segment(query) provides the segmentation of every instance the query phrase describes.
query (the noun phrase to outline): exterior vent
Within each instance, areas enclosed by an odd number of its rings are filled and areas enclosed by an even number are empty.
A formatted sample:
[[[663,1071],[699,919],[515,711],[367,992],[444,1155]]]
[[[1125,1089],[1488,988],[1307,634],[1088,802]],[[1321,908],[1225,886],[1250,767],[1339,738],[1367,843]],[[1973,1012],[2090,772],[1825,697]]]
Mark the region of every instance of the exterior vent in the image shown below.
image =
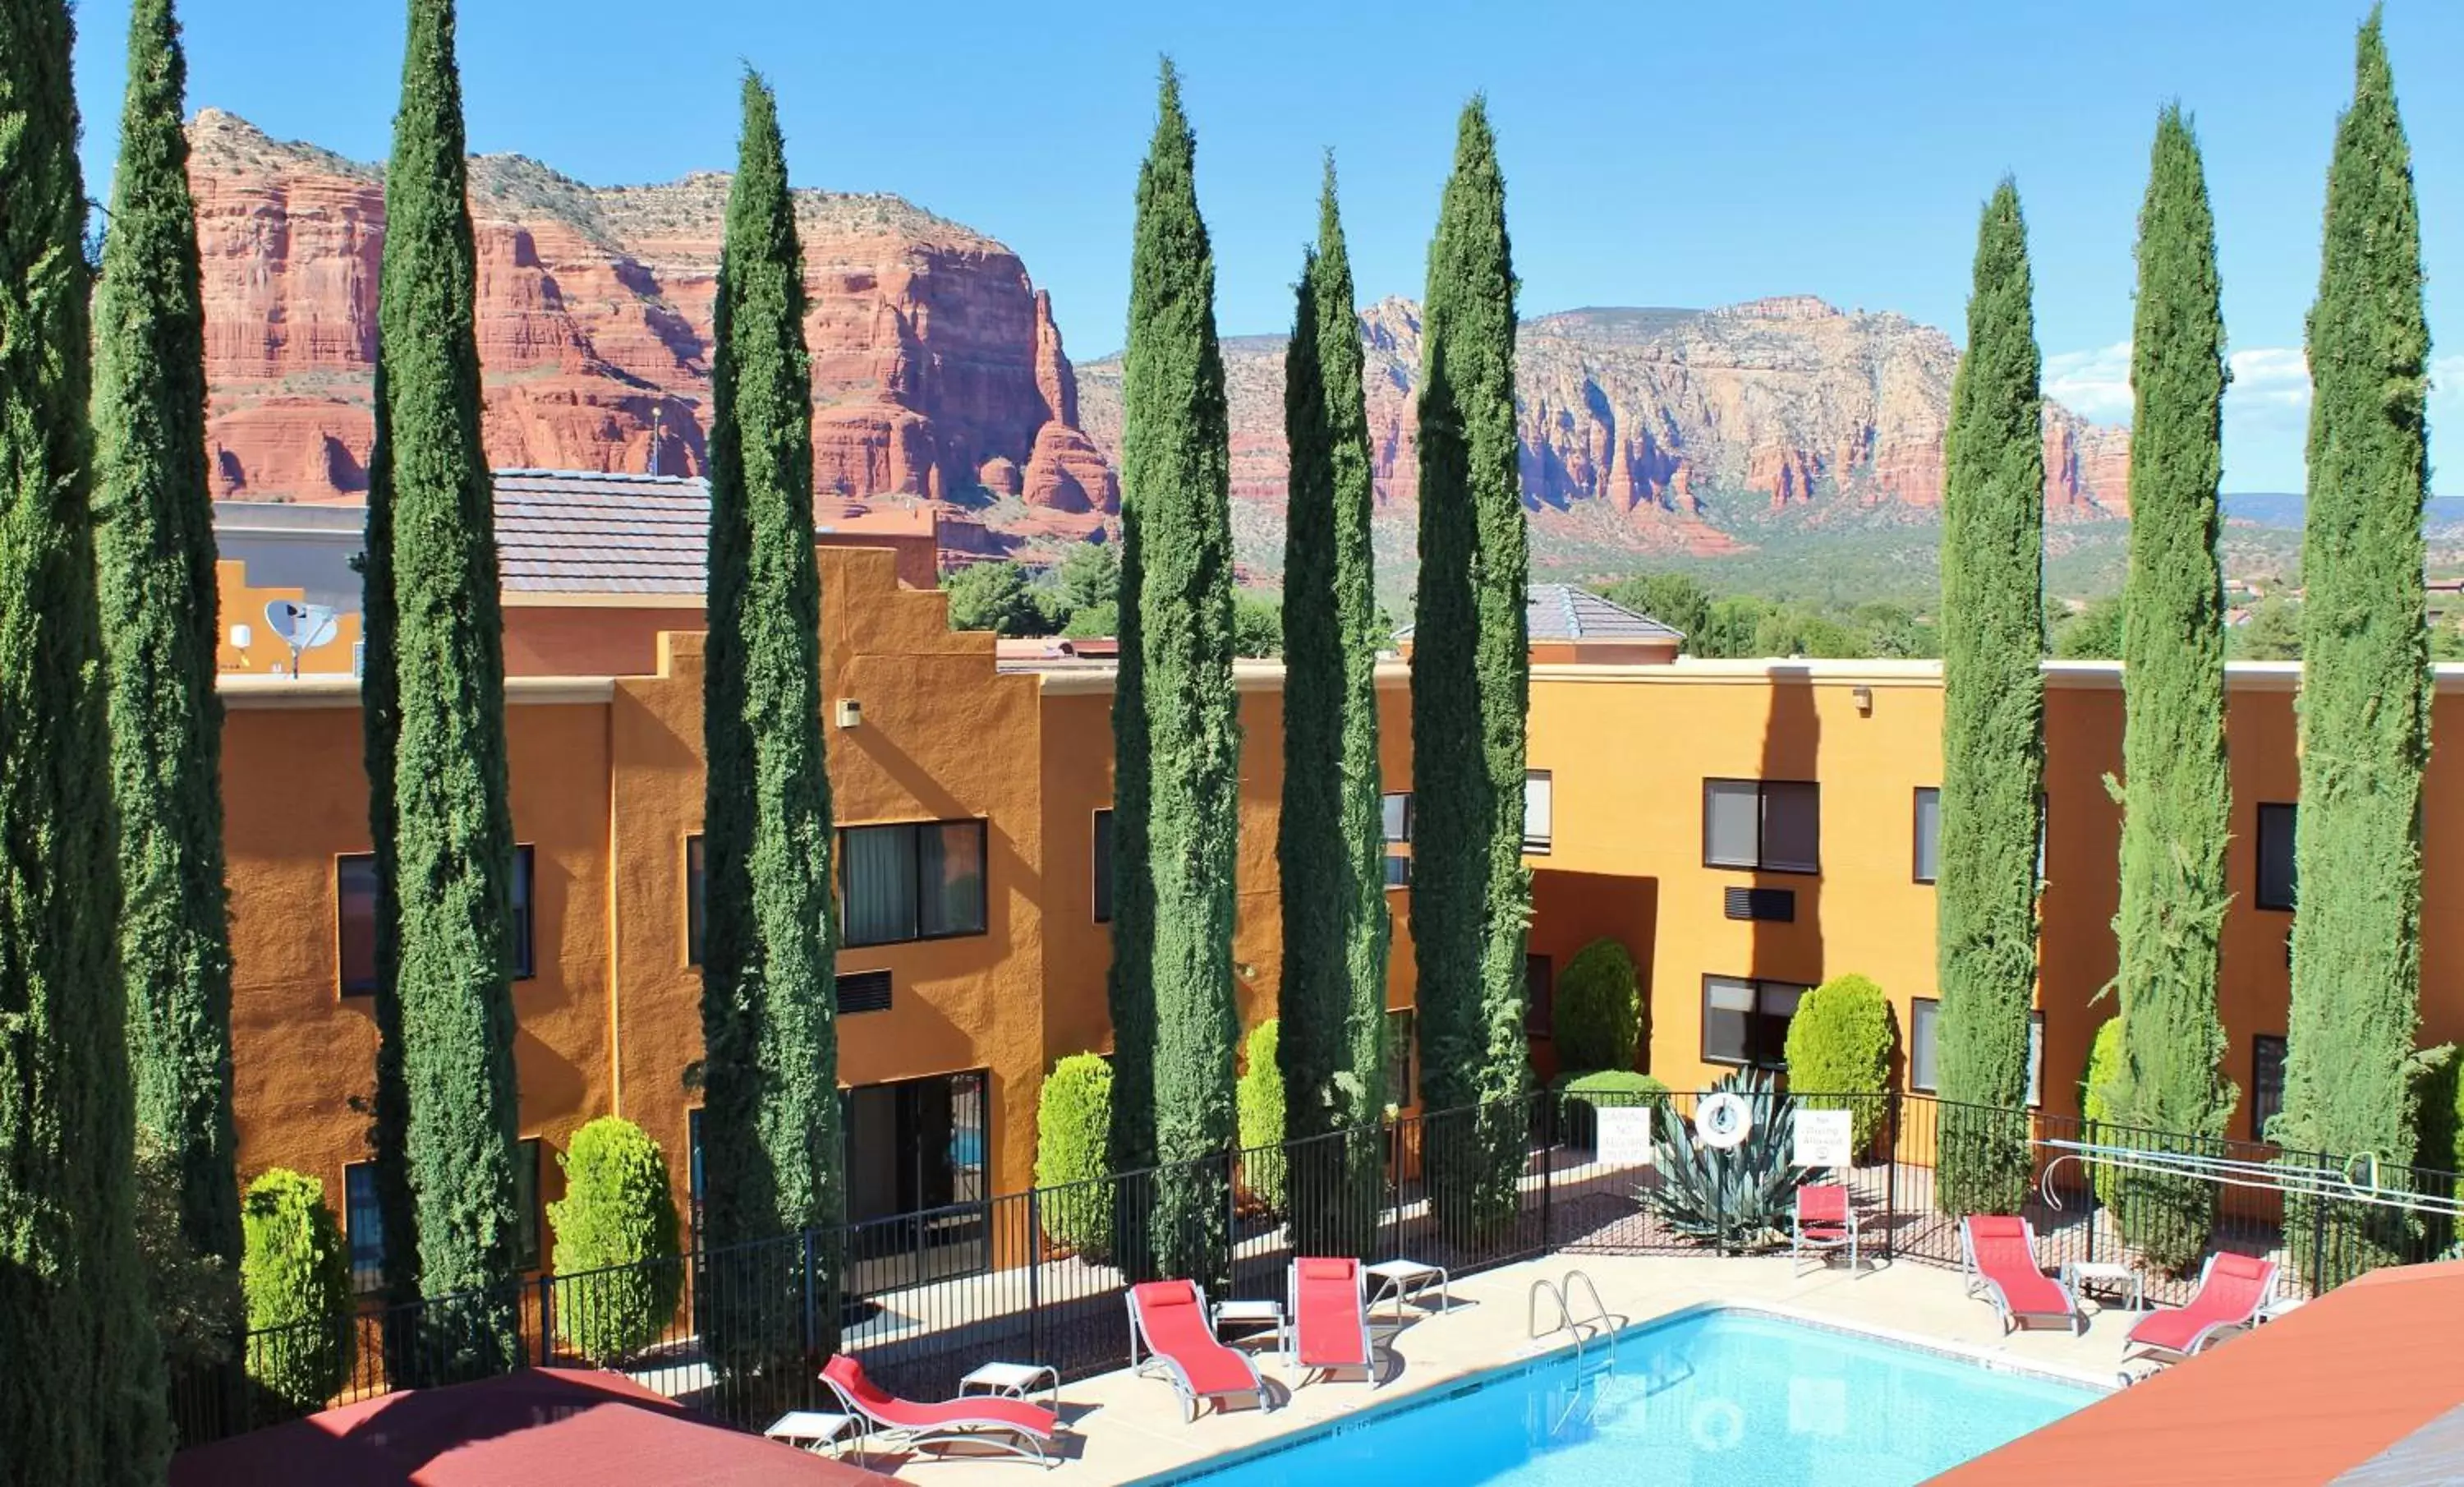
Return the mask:
[[[840,1015],[889,1010],[891,1004],[891,972],[884,969],[838,975],[836,979],[836,994],[837,1010]]]
[[[1795,895],[1793,890],[1732,887],[1725,890],[1725,914],[1728,920],[1793,922],[1794,919]]]

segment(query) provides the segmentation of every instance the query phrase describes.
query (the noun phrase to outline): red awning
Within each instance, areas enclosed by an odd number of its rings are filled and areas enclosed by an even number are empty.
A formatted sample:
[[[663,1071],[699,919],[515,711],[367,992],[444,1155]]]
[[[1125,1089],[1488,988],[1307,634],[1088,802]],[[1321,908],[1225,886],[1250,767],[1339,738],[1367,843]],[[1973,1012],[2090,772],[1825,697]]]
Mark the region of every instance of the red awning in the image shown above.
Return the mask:
[[[2006,1487],[2025,1483],[2096,1483],[2100,1487],[2323,1484],[2392,1449],[2464,1401],[2464,1364],[2457,1360],[2457,1340],[2464,1337],[2464,1261],[2387,1270],[2365,1276],[2287,1315],[1934,1479],[1933,1487]]]
[[[390,1394],[181,1453],[171,1465],[171,1487],[249,1487],[271,1482],[317,1483],[321,1487],[601,1487],[605,1484],[723,1484],[729,1487],[806,1487],[881,1482],[871,1474],[714,1424],[615,1373],[536,1368],[468,1385]]]

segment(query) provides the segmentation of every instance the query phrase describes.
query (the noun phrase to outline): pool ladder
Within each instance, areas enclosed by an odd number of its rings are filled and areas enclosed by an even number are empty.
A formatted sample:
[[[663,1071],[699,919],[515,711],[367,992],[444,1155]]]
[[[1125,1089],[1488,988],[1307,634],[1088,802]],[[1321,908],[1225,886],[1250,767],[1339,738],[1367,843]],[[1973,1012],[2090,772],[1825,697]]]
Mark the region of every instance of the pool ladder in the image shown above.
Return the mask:
[[[1568,1270],[1561,1282],[1536,1277],[1528,1295],[1527,1319],[1530,1338],[1537,1340],[1564,1332],[1573,1336],[1579,1359],[1591,1340],[1605,1340],[1608,1363],[1614,1364],[1617,1331],[1624,1320],[1607,1311],[1593,1281],[1582,1270]],[[1555,1323],[1543,1329],[1544,1314],[1540,1305],[1544,1298],[1554,1302]],[[1578,1316],[1572,1308],[1575,1298],[1588,1302],[1588,1310]]]

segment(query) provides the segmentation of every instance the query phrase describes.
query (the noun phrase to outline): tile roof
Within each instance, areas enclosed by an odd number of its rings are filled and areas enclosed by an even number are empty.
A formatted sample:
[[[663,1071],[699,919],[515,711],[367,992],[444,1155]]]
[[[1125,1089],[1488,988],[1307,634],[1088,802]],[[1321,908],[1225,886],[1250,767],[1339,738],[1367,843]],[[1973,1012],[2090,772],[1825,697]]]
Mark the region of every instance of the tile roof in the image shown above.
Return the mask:
[[[1613,641],[1683,641],[1681,633],[1659,620],[1625,608],[1586,589],[1568,585],[1543,584],[1531,585],[1528,592],[1528,623],[1531,640]]]
[[[495,471],[495,523],[503,586],[510,590],[580,592],[700,594],[704,588],[709,502],[707,484],[700,478],[515,469]]]
[[[1683,642],[1683,633],[1659,620],[1625,608],[1580,588],[1558,584],[1532,584],[1526,594],[1529,639],[1532,641]],[[1414,627],[1406,626],[1396,632],[1398,638],[1410,636]]]

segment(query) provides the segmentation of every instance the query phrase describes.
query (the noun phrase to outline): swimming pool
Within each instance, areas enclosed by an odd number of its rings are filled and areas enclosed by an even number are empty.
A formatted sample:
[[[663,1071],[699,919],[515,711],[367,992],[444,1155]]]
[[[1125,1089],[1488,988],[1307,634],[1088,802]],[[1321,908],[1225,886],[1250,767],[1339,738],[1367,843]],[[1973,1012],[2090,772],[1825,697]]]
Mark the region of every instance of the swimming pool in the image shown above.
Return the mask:
[[[1692,1312],[1628,1330],[1618,1338],[1613,1367],[1596,1343],[1583,1359],[1554,1359],[1435,1396],[1374,1409],[1300,1441],[1174,1477],[1221,1487],[1364,1487],[1388,1481],[1424,1487],[1578,1487],[1654,1483],[1907,1487],[2037,1428],[2101,1397],[2095,1388],[1990,1368],[1948,1356],[1752,1312],[1719,1309]]]

